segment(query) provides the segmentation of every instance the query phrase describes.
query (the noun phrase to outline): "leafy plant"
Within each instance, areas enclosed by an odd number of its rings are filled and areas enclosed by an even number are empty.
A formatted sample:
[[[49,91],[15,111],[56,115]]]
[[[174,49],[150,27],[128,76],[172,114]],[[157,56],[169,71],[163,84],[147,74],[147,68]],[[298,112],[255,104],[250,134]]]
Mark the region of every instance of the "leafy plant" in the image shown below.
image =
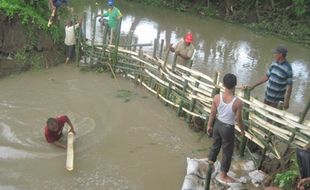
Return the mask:
[[[284,172],[276,175],[275,181],[274,181],[278,186],[279,184],[279,187],[286,189],[291,189],[295,181],[298,176],[298,171],[294,170],[291,170]]]
[[[291,159],[291,164],[289,170],[286,171],[282,173],[276,174],[275,181],[274,179],[275,184],[280,185],[278,186],[284,189],[287,190],[293,189],[295,182],[299,175],[298,166],[295,155],[294,158]]]

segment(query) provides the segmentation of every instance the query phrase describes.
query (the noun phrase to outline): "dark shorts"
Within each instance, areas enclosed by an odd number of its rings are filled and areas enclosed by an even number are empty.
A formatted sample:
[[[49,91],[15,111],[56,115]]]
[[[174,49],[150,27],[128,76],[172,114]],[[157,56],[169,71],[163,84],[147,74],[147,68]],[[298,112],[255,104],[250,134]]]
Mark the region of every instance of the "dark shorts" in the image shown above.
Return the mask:
[[[264,99],[264,104],[271,106],[275,108],[278,108],[278,101],[277,103],[268,101],[269,100]]]
[[[57,0],[53,2],[53,5],[57,8],[58,8],[63,4],[67,4],[67,1],[65,0]],[[53,7],[49,1],[48,5],[50,9],[51,10],[52,10],[52,6]]]
[[[73,58],[75,51],[75,45],[69,45],[71,46],[66,45],[66,54],[67,58],[70,57],[68,58]]]

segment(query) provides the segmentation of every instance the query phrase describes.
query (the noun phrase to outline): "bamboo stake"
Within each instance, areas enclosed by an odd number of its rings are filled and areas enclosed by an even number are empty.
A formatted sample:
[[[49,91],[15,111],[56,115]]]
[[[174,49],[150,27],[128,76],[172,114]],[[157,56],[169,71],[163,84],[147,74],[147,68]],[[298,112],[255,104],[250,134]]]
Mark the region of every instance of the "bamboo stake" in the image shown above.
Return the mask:
[[[160,59],[162,59],[162,55],[164,43],[164,39],[161,39],[160,50],[159,55]]]
[[[216,87],[213,89],[212,94],[212,98],[217,94],[220,92],[220,88],[218,87],[219,79],[219,72],[216,72],[215,76],[214,77],[213,83],[214,83]]]
[[[175,54],[174,57],[172,65],[172,72],[175,73],[176,63],[177,57]]]
[[[190,107],[190,111],[192,112],[195,108],[196,103],[196,99],[192,99],[192,101]],[[192,116],[190,115],[188,115],[187,119],[187,123],[190,123],[192,119]],[[199,82],[196,82],[195,85],[196,88],[200,87],[199,86]],[[197,93],[198,92],[194,90],[192,93],[194,94],[192,95],[196,95]],[[198,77],[198,80],[200,80],[200,77]]]
[[[92,38],[91,44],[92,48],[92,53],[94,53],[95,49],[94,45],[96,34],[96,17],[94,17],[94,12],[91,12],[91,21],[93,29]],[[93,57],[90,57],[90,64],[93,64]]]
[[[156,53],[157,49],[158,40],[156,37],[154,40],[153,56],[155,58],[156,57]]]
[[[210,189],[210,185],[212,172],[213,167],[214,163],[210,161],[209,162],[208,170],[205,182],[205,190],[209,190]]]
[[[180,106],[177,113],[177,116],[180,117],[181,115],[184,102],[183,99],[181,99]],[[188,85],[188,81],[185,81],[184,85],[183,86],[182,93],[184,98],[184,95],[186,91]]]
[[[244,155],[245,149],[247,143],[247,139],[244,135],[244,137],[242,137],[242,139],[240,143],[240,154],[243,158]],[[244,90],[244,99],[245,99],[249,100],[250,98],[250,89],[246,88]],[[249,112],[244,110],[243,109],[242,114],[243,119],[248,120],[249,118]],[[249,105],[244,105],[245,108],[249,108]],[[245,131],[246,131],[248,127],[245,124]]]

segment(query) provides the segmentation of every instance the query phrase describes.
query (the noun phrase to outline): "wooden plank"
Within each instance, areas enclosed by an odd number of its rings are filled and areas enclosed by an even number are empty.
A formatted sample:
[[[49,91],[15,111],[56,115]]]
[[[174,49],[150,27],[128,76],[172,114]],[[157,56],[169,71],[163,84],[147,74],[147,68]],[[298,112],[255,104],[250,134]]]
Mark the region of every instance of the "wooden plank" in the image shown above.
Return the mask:
[[[66,168],[68,171],[72,171],[74,168],[74,134],[72,132],[68,132],[67,139],[67,155],[66,164]]]

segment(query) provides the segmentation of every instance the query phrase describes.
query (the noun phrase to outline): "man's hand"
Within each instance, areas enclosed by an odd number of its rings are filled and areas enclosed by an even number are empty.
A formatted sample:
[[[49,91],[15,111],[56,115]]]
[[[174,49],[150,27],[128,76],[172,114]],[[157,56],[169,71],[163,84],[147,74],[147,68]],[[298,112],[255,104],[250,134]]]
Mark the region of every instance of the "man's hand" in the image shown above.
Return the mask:
[[[285,101],[283,105],[283,109],[288,109],[289,107],[289,102],[287,101]]]
[[[74,129],[72,128],[68,131],[71,132],[75,135],[76,135],[76,133]]]
[[[245,131],[243,130],[241,130],[240,134],[241,132],[241,136],[245,136]]]
[[[207,133],[210,137],[212,135],[213,129],[212,127],[208,127],[207,129]]]
[[[248,85],[244,85],[243,84],[242,89],[246,89],[253,90],[254,89],[253,86]]]

